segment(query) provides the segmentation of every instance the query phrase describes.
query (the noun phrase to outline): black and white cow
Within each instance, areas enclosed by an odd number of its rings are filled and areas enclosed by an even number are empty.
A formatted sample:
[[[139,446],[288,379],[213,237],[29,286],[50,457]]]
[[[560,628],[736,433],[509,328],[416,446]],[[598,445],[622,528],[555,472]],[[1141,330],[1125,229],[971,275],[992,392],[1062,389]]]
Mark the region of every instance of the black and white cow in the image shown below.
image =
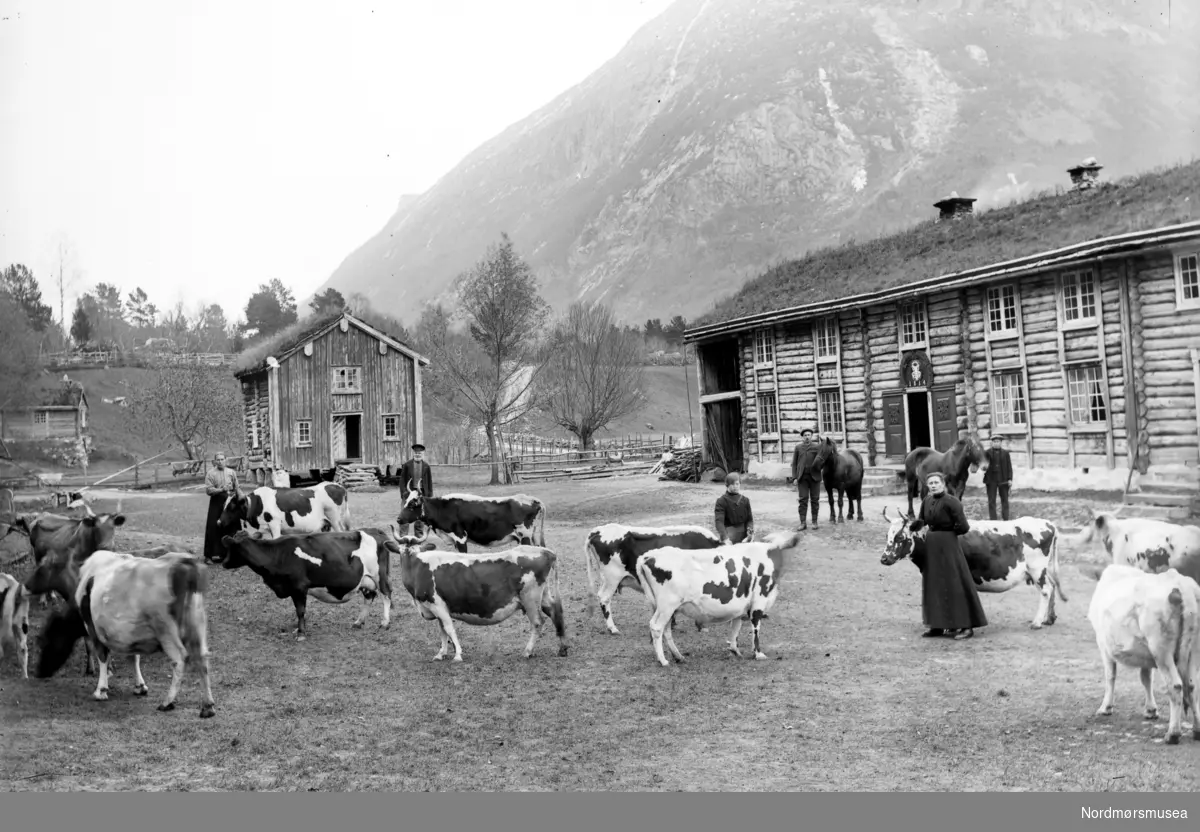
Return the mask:
[[[589,533],[585,544],[584,557],[588,573],[589,586],[598,601],[610,634],[619,634],[610,606],[613,596],[624,587],[643,591],[636,572],[636,560],[647,551],[668,546],[684,549],[711,549],[721,545],[721,539],[712,532],[701,527],[684,525],[659,528],[628,526],[614,522],[593,528]],[[600,586],[597,592],[593,578],[593,561],[600,576]]]
[[[523,655],[531,657],[546,616],[553,620],[560,643],[558,656],[569,655],[563,608],[558,590],[559,572],[556,553],[540,546],[518,545],[502,551],[468,555],[458,552],[433,551],[436,545],[424,538],[402,537],[393,526],[391,535],[403,548],[400,561],[400,578],[425,620],[438,620],[441,631],[441,648],[434,658],[442,661],[451,643],[454,647],[453,661],[462,661],[462,651],[453,620],[475,625],[495,625],[507,620],[519,611],[527,616],[532,630]],[[554,589],[549,583],[553,571]]]
[[[1079,546],[1098,540],[1102,543],[1111,563],[1131,565],[1150,573],[1162,572],[1171,567],[1200,583],[1200,527],[1173,523],[1153,518],[1117,517],[1111,512],[1093,512],[1092,516],[1080,533],[1067,539],[1072,545]]]
[[[331,482],[321,482],[311,487],[301,488],[276,488],[268,486],[259,487],[246,494],[239,491],[230,496],[218,521],[219,526],[228,533],[241,529],[263,531],[273,539],[285,534],[302,534],[326,531],[349,531],[350,515],[348,491],[342,486]]]
[[[23,585],[12,576],[6,573],[0,572],[0,660],[5,655],[7,643],[15,646],[17,660],[21,667],[23,678],[28,679],[28,632],[29,596]]]
[[[658,661],[663,666],[669,665],[663,650],[663,638],[677,662],[685,660],[675,643],[668,624],[678,610],[698,622],[731,624],[728,645],[734,655],[741,656],[737,641],[743,621],[749,620],[753,629],[754,659],[768,659],[761,647],[760,626],[777,600],[786,558],[798,548],[802,536],[794,532],[776,532],[760,542],[743,542],[709,550],[695,550],[667,547],[649,551],[638,558],[636,568],[643,590],[654,611],[650,621],[651,636]]]
[[[459,551],[466,553],[468,541],[489,548],[511,541],[521,544],[545,546],[544,532],[546,511],[544,504],[534,497],[522,494],[506,497],[487,498],[465,493],[446,494],[440,497],[424,497],[415,489],[405,499],[397,520],[401,528],[420,520]],[[536,538],[533,532],[537,525]]]
[[[278,598],[291,598],[297,611],[297,641],[306,641],[305,615],[308,595],[328,604],[345,604],[357,593],[363,598],[360,613],[352,626],[361,629],[376,595],[383,595],[383,614],[380,627],[387,630],[390,626],[392,591],[390,580],[390,552],[401,552],[400,548],[384,532],[377,529],[356,530],[281,536],[277,538],[255,537],[243,530],[221,539],[229,554],[220,562],[227,570],[246,566],[259,575]]]
[[[1013,520],[970,520],[970,530],[958,538],[978,591],[993,593],[1005,592],[1023,583],[1037,588],[1042,598],[1030,625],[1033,630],[1056,623],[1055,594],[1066,603],[1059,579],[1058,530],[1054,523],[1039,518],[1023,517]],[[888,566],[908,557],[922,573],[926,564],[925,539],[927,529],[922,522],[901,516],[889,519],[886,507],[882,514],[890,523],[885,551],[880,562]]]

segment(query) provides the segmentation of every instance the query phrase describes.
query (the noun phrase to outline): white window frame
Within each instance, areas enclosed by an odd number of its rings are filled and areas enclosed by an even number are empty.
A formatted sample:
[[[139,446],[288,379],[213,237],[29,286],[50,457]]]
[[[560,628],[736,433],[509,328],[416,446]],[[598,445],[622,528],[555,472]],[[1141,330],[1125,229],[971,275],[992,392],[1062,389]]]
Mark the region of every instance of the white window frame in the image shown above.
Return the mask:
[[[49,415],[48,411],[42,410],[34,410],[32,418],[34,425],[47,425],[49,421],[48,416]]]
[[[777,392],[773,390],[761,391],[756,394],[756,410],[758,421],[758,433],[760,437],[778,437],[780,429]],[[765,402],[770,402],[769,409],[764,407]],[[773,427],[772,431],[765,428]]]
[[[1111,412],[1106,380],[1103,374],[1103,366],[1097,361],[1071,363],[1064,367],[1064,375],[1066,386],[1066,401],[1069,426],[1078,431],[1106,431],[1108,426]],[[1086,405],[1087,420],[1078,420],[1075,404],[1075,387],[1079,384],[1089,384],[1093,382],[1097,384],[1104,413],[1104,420],[1091,419],[1093,406],[1090,402]],[[1096,378],[1079,381],[1071,377],[1079,371],[1094,371]],[[1089,397],[1094,395],[1095,391],[1084,391],[1082,395]]]
[[[388,414],[382,414],[382,429],[383,441],[388,442],[396,442],[400,441],[400,434],[401,414],[390,413]],[[394,420],[394,432],[390,436],[387,431],[389,418]]]
[[[1177,309],[1200,309],[1200,250],[1173,252],[1173,265],[1176,293],[1176,301]],[[1184,272],[1183,260],[1191,260],[1194,267],[1187,270],[1196,272],[1197,280],[1196,295],[1190,298],[1185,297]]]
[[[332,368],[331,387],[333,395],[352,394],[361,394],[362,390],[361,383],[361,366],[336,366]]]
[[[1019,290],[1015,283],[1006,283],[984,287],[984,330],[986,338],[990,341],[1017,338],[1021,333],[1021,307]],[[993,329],[993,300],[998,300],[1001,323],[1004,324],[1005,310],[1005,296],[1006,292],[1011,292],[1013,323],[1000,329]]]
[[[989,390],[989,407],[992,425],[997,429],[1013,431],[1028,431],[1030,416],[1030,404],[1025,385],[1025,378],[1024,369],[1020,367],[1009,367],[1007,368],[994,368],[990,379]],[[1006,376],[1012,376],[1016,378],[1016,384],[1012,387],[1019,396],[1023,409],[1024,421],[1018,421],[1004,422],[999,419],[1000,411],[997,405],[998,399],[999,379]]]
[[[813,344],[814,354],[818,363],[836,363],[840,357],[840,329],[838,315],[831,315],[817,319],[813,325]],[[832,345],[832,353],[822,354],[822,341],[824,337],[827,347]]]
[[[1102,316],[1101,293],[1099,281],[1094,270],[1087,268],[1064,273],[1060,276],[1058,290],[1061,326],[1064,330],[1096,327]],[[1093,314],[1089,316],[1082,316],[1082,283],[1084,278],[1090,279],[1091,283]],[[1081,317],[1074,319],[1068,318],[1068,289],[1073,289],[1077,308],[1080,310]]]
[[[775,334],[773,328],[767,328],[755,329],[754,340],[754,367],[773,367],[775,362]]]
[[[899,341],[902,349],[928,349],[929,339],[928,317],[925,300],[921,299],[908,302],[900,302],[897,309],[897,321]],[[905,323],[906,313],[912,311],[912,327],[915,333],[919,327],[921,338],[913,340],[906,340]]]
[[[312,447],[312,419],[300,419],[296,421],[296,448],[303,448]],[[305,427],[307,427],[308,437],[306,441],[303,437]]]
[[[838,435],[845,435],[845,403],[842,389],[837,386],[817,390],[817,406],[818,424],[821,436]],[[836,426],[830,424],[826,417],[826,409],[823,398],[828,395],[837,395],[837,401],[836,416],[837,422]]]

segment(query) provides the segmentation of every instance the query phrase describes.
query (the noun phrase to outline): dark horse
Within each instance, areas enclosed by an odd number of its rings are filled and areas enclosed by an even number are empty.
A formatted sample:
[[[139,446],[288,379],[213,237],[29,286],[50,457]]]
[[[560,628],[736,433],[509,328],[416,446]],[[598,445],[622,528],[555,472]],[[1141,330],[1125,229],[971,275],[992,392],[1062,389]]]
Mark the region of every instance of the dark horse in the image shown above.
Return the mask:
[[[861,495],[865,467],[861,456],[857,451],[850,449],[839,451],[835,442],[830,437],[825,437],[821,443],[827,447],[821,449],[825,456],[823,468],[823,479],[829,501],[831,522],[845,522],[843,515],[843,496],[849,499],[849,518],[854,519],[854,503],[858,503],[858,521],[863,522]],[[837,511],[835,516],[833,491],[838,490]]]
[[[958,440],[947,452],[942,453],[928,447],[917,447],[905,457],[905,476],[907,487],[909,516],[914,518],[913,499],[919,494],[923,500],[928,492],[924,480],[931,471],[940,471],[945,477],[947,492],[961,500],[969,475],[980,470],[987,471],[988,460],[981,445],[971,437]]]

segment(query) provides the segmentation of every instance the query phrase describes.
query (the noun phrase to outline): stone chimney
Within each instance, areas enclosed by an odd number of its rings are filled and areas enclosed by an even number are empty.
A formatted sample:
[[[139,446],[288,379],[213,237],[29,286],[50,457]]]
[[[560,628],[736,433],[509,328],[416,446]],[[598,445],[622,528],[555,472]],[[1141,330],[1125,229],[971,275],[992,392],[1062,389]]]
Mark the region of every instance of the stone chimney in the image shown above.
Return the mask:
[[[1098,183],[1099,177],[1099,172],[1102,168],[1094,157],[1089,157],[1076,166],[1068,169],[1072,184],[1072,190],[1083,190],[1095,187]]]
[[[933,205],[941,211],[937,222],[948,220],[958,220],[973,213],[973,203],[978,200],[971,198],[963,198],[958,196],[957,191],[952,191],[949,197],[935,203]]]

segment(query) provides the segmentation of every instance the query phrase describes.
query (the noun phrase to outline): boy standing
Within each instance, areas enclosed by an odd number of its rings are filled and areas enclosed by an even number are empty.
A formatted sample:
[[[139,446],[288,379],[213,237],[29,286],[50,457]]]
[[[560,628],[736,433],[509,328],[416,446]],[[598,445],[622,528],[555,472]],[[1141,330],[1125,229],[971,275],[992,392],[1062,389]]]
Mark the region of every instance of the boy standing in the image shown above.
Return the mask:
[[[717,534],[721,539],[722,545],[753,540],[754,522],[749,499],[740,493],[740,475],[734,471],[726,475],[725,482],[727,490],[716,501],[714,513],[715,526]]]

